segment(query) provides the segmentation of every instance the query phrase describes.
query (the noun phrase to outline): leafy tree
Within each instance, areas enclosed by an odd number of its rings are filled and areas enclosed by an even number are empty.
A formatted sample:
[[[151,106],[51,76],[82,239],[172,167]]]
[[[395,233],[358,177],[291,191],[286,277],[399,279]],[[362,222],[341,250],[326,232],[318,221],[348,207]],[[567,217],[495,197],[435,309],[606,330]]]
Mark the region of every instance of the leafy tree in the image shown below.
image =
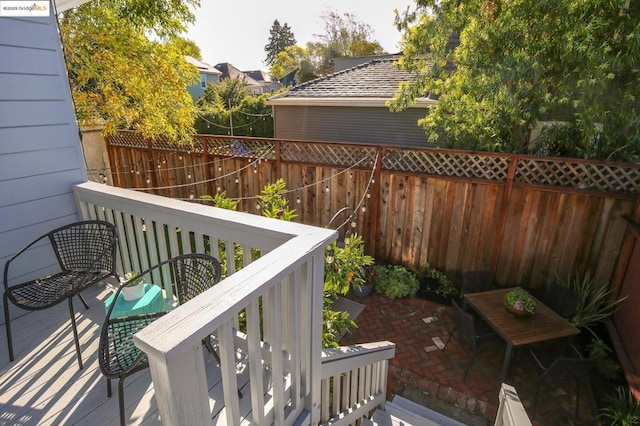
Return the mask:
[[[296,70],[295,79],[298,84],[317,78],[309,51],[299,46],[290,46],[278,54],[270,69],[270,74],[275,78],[279,80],[291,71]]]
[[[340,14],[334,11],[328,11],[321,15],[324,25],[324,32],[316,36],[320,41],[308,43],[307,48],[317,64],[317,72],[321,74],[331,73],[333,69],[331,61],[333,58],[365,56],[383,53],[383,49],[378,41],[372,40],[373,30],[370,25],[360,21],[356,15],[348,13]]]
[[[104,123],[104,133],[108,134],[122,128],[139,130],[148,138],[164,137],[175,142],[190,142],[195,108],[185,87],[197,81],[198,71],[185,61],[176,38],[179,33],[186,30],[186,23],[193,22],[194,16],[190,9],[199,5],[198,0],[189,0],[178,2],[171,0],[131,0],[125,1],[105,0],[86,3],[61,15],[60,30],[77,116],[81,124]]]
[[[192,40],[181,37],[175,37],[174,42],[173,42],[175,46],[183,55],[187,55],[199,60],[202,60],[201,51],[198,45]]]
[[[294,46],[296,42],[293,32],[286,22],[282,27],[277,19],[274,21],[270,30],[269,42],[264,49],[267,55],[265,62],[269,65],[273,64],[278,54],[290,46]]]
[[[392,110],[404,109],[419,97],[430,94],[438,97],[438,103],[421,122],[431,140],[449,147],[575,156],[606,159],[635,159],[640,152],[639,94],[640,30],[637,19],[640,14],[640,2],[620,0],[606,2],[587,0],[578,3],[568,0],[522,0],[518,1],[478,0],[466,2],[455,0],[416,0],[416,7],[396,16],[396,24],[403,33],[404,56],[399,62],[400,67],[418,74],[417,82],[401,84]],[[532,132],[539,121],[562,122],[533,141]]]
[[[255,96],[251,95],[245,83],[236,79],[225,79],[218,85],[208,85],[203,94],[196,102],[199,113],[195,125],[197,133],[208,134],[231,134],[240,136],[273,137],[273,123],[271,107],[267,106],[265,102],[272,93]]]

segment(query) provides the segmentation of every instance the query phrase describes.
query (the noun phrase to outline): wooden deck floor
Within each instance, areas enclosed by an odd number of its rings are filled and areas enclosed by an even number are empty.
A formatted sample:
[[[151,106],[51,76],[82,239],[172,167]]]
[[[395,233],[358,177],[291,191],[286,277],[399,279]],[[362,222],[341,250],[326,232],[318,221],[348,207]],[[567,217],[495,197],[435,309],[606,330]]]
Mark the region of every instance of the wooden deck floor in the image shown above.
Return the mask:
[[[84,370],[79,370],[75,352],[67,304],[63,303],[48,310],[28,313],[11,321],[14,338],[15,362],[9,362],[4,324],[0,327],[0,425],[119,425],[117,382],[113,382],[114,395],[107,398],[106,381],[99,370],[97,355],[100,328],[105,316],[104,302],[111,292],[106,286],[97,286],[86,291],[84,295],[90,307],[87,311],[78,300],[74,302],[84,365]],[[125,392],[126,416],[128,424],[161,425],[150,375],[147,370],[131,376],[125,380]],[[210,402],[215,423],[225,423],[219,368],[213,356],[206,354],[207,373],[210,390]],[[247,367],[241,359],[237,365],[239,386],[246,385],[248,378]],[[247,397],[240,399],[241,411],[249,416],[250,407],[249,386],[241,390]],[[270,382],[265,376],[265,384]]]

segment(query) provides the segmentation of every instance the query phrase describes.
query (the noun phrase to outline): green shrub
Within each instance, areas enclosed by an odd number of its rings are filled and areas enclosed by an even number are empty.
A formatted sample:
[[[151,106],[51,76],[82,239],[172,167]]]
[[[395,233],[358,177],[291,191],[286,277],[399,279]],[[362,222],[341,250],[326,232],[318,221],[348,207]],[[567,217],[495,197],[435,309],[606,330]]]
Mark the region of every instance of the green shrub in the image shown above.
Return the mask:
[[[600,416],[608,420],[605,424],[621,426],[631,426],[640,424],[640,406],[638,402],[627,387],[619,386],[615,395],[610,396],[606,401],[608,405],[601,410]]]
[[[392,299],[408,297],[415,297],[419,288],[419,283],[415,273],[400,265],[375,265],[375,269],[377,273],[377,277],[375,283],[375,289],[377,293],[384,295]]]
[[[440,296],[449,299],[457,298],[460,294],[460,290],[453,281],[448,278],[444,272],[427,264],[420,267],[417,272],[420,281],[428,283],[429,279],[433,280],[437,283],[437,287],[433,290],[428,284],[426,290],[433,291]]]

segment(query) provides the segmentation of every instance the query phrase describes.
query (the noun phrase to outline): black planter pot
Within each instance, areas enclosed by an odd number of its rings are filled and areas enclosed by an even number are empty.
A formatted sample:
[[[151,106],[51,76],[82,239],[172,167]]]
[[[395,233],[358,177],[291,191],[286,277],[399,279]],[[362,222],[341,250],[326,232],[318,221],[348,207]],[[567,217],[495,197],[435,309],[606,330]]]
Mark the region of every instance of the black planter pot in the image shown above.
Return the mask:
[[[360,287],[353,286],[352,289],[353,292],[356,297],[363,298],[368,296],[372,293],[374,286],[373,282],[371,284],[359,286]]]

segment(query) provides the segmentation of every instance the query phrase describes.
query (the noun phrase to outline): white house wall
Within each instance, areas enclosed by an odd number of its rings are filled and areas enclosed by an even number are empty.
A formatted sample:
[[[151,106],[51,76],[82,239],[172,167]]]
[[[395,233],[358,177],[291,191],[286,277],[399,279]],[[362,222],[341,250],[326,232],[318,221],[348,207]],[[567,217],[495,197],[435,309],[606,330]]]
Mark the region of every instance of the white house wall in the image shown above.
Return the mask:
[[[56,18],[53,14],[48,17],[18,18],[0,17],[0,268],[19,249],[40,235],[56,227],[78,220],[78,216],[71,186],[88,180],[58,31]],[[39,263],[31,263],[26,269],[43,269],[51,259],[46,256],[38,256]],[[18,273],[29,274],[30,270],[25,270]]]

